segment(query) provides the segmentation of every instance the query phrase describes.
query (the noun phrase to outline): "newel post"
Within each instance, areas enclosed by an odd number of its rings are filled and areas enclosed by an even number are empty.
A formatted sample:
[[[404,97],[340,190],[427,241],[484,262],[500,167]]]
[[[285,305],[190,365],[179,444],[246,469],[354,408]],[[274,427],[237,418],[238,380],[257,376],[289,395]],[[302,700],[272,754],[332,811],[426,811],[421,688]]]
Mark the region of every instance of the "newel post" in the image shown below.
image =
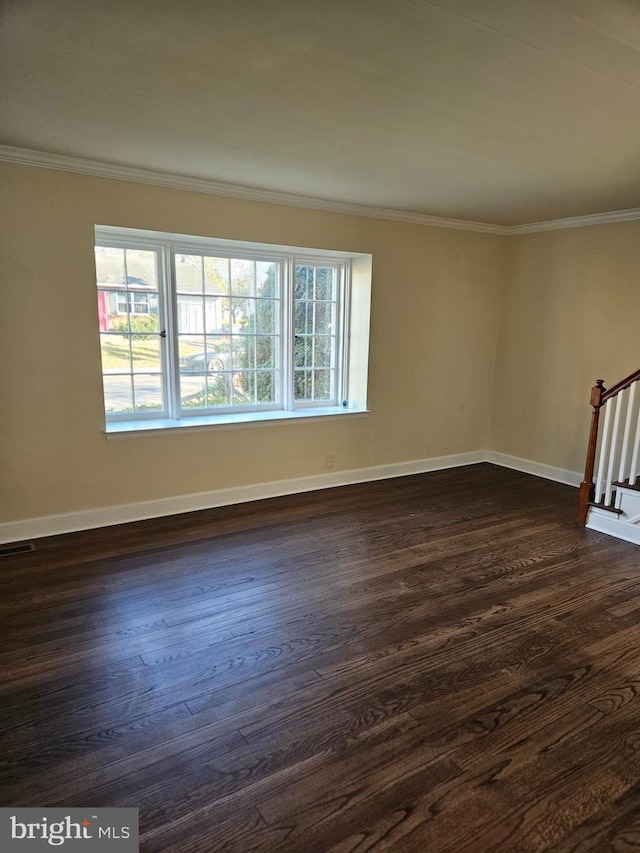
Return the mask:
[[[605,392],[604,380],[599,379],[591,391],[590,404],[592,408],[592,415],[584,478],[579,488],[578,514],[577,519],[578,524],[585,526],[587,518],[589,502],[594,500],[595,487],[593,479],[598,432],[599,413],[602,406],[602,397]]]

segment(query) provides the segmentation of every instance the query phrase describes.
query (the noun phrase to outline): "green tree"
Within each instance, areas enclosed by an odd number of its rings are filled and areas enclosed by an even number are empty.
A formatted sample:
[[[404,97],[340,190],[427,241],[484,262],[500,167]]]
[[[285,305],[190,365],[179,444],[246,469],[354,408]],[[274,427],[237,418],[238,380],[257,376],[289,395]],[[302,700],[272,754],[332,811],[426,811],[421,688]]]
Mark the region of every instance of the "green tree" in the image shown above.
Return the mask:
[[[246,319],[245,331],[240,337],[239,345],[234,351],[234,365],[247,371],[240,374],[237,390],[241,391],[247,403],[265,403],[274,401],[273,373],[274,361],[274,335],[276,303],[273,298],[277,295],[277,264],[271,264],[256,289],[255,312],[251,312]]]

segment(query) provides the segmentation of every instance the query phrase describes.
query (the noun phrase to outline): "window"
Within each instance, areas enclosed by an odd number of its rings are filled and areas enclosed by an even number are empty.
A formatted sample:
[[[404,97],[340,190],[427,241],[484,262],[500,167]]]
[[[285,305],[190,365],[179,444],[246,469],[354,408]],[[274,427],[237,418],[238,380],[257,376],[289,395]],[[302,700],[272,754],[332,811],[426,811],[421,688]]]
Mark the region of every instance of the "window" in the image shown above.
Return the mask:
[[[336,413],[363,408],[354,395],[355,385],[350,388],[350,322],[353,265],[371,256],[224,241],[96,226],[95,258],[104,398],[107,427],[168,426],[236,421],[302,415]]]
[[[123,291],[118,291],[109,294],[110,302],[110,312],[113,314],[125,315],[130,314],[151,314],[150,301],[149,294],[145,292]],[[157,313],[157,301],[156,299],[153,313]]]

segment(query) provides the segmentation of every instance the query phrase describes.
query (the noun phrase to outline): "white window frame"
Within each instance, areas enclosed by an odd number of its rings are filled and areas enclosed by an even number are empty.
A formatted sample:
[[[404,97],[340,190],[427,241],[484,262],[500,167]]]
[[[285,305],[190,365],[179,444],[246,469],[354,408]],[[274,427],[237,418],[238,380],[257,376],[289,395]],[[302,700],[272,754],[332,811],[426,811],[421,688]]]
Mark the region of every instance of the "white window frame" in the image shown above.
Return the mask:
[[[210,418],[214,423],[216,418],[240,414],[253,414],[257,417],[262,412],[278,411],[282,409],[280,402],[260,404],[253,406],[246,405],[236,407],[232,406],[201,410],[185,411],[180,404],[179,338],[177,325],[178,309],[175,263],[175,254],[199,254],[218,257],[239,258],[254,261],[268,261],[286,264],[286,257],[278,253],[245,251],[228,246],[224,242],[199,240],[181,237],[180,240],[167,241],[167,251],[170,264],[170,271],[166,285],[169,293],[171,309],[167,314],[167,330],[168,358],[172,375],[170,402],[169,410],[171,419],[177,421],[186,421],[201,418]],[[279,286],[280,293],[278,297],[281,305],[278,334],[282,348],[284,306],[282,272],[282,265]],[[280,354],[280,365],[276,365],[276,371],[283,375],[282,354]],[[283,380],[281,379],[278,396],[282,395]]]
[[[163,411],[105,414],[107,432],[140,432],[148,429],[228,425],[300,417],[361,413],[366,410],[366,388],[360,387],[350,396],[350,317],[352,278],[352,259],[368,259],[370,271],[370,256],[336,251],[234,241],[96,225],[95,230],[95,246],[152,250],[157,252],[158,316],[161,332],[161,368],[163,380]],[[279,263],[279,356],[275,374],[279,375],[277,402],[186,411],[180,407],[180,367],[177,320],[178,319],[175,254],[198,254]],[[295,268],[300,264],[331,267],[336,270],[336,339],[334,372],[335,390],[333,400],[294,400]],[[367,338],[360,346],[365,358],[368,347],[368,318],[367,314]],[[363,374],[361,366],[356,373]]]
[[[301,409],[322,408],[328,405],[342,406],[348,398],[348,357],[347,359],[349,341],[347,316],[345,312],[350,302],[351,274],[351,263],[319,256],[297,254],[292,257],[289,273],[288,289],[290,294],[291,304],[290,310],[293,314],[295,307],[295,266],[311,266],[332,268],[336,270],[336,333],[335,364],[331,366],[335,371],[335,391],[331,402],[316,400],[292,402],[292,410]],[[293,356],[289,365],[292,374],[288,379],[289,386],[293,389],[295,368]],[[293,320],[290,324],[291,346],[295,347],[295,325]]]

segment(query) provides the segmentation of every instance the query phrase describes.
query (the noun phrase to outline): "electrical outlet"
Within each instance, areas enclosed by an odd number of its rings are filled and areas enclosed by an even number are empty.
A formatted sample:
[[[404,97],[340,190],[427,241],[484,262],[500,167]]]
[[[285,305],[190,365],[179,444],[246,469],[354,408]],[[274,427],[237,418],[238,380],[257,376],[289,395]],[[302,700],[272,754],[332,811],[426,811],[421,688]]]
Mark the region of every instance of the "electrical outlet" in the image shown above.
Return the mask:
[[[325,470],[333,470],[335,465],[335,459],[334,454],[325,454]]]

